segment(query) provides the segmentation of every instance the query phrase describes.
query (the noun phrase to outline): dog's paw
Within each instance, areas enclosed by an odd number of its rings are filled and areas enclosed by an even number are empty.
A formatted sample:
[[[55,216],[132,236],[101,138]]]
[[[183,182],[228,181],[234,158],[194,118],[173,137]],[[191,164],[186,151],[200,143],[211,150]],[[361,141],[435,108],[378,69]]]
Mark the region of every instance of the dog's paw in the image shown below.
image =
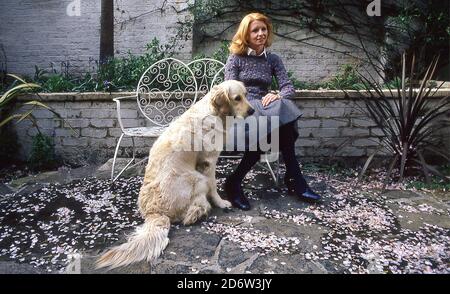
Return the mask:
[[[229,201],[225,200],[223,200],[218,203],[217,204],[218,207],[221,208],[231,208],[232,206],[232,205]]]

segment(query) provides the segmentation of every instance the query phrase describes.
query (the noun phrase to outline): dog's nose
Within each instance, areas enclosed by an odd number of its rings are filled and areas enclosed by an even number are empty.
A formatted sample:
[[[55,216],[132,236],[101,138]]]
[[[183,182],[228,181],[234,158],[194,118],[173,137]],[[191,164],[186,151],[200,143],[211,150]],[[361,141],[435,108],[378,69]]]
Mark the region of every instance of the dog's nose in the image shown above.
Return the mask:
[[[253,108],[249,108],[247,112],[249,114],[247,115],[252,115],[255,111]]]

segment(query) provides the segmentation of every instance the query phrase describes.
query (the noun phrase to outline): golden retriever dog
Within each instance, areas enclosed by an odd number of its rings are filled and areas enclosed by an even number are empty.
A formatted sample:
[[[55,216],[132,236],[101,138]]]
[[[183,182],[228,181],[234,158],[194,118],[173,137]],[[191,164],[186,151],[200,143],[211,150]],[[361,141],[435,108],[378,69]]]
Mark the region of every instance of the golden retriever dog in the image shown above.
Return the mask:
[[[113,268],[144,260],[151,261],[157,258],[167,246],[169,241],[168,234],[171,223],[181,222],[185,225],[190,225],[208,214],[211,209],[211,203],[217,207],[222,208],[231,207],[231,202],[222,199],[218,194],[215,175],[216,165],[220,150],[209,148],[211,144],[205,140],[204,131],[223,137],[226,129],[225,121],[227,116],[244,118],[254,113],[253,109],[246,99],[246,89],[243,83],[234,80],[230,80],[213,87],[211,91],[202,99],[192,106],[171,124],[156,141],[150,150],[148,165],[146,166],[143,184],[140,190],[138,201],[139,210],[145,221],[128,239],[126,243],[113,248],[108,251],[98,259],[96,264],[97,268],[106,267]],[[193,144],[204,148],[191,148],[180,150],[180,146],[190,146]],[[211,122],[219,120],[220,124]]]

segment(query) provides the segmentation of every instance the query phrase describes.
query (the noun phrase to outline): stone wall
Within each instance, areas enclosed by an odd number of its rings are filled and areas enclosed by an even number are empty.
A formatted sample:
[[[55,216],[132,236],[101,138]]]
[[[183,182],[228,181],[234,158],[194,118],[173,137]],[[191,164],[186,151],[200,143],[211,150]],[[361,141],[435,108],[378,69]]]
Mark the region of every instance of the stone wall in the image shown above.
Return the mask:
[[[92,162],[101,163],[106,161],[113,156],[115,147],[121,132],[117,119],[115,104],[112,99],[119,96],[133,95],[130,93],[85,93],[81,94],[66,93],[62,94],[40,94],[45,103],[57,111],[66,122],[56,118],[54,114],[44,109],[36,110],[34,114],[41,131],[54,139],[56,152],[68,163],[75,164],[83,164]],[[361,106],[363,101],[344,97],[343,93],[339,91],[297,91],[295,101],[304,113],[298,124],[300,137],[296,142],[297,155],[310,160],[322,158],[360,158],[371,154],[384,134],[369,120],[363,115],[357,106]],[[122,116],[125,127],[147,126],[151,124],[139,112],[135,100],[130,99],[122,102]],[[27,157],[31,149],[32,136],[36,134],[36,130],[29,121],[24,121],[15,126],[21,148],[20,152],[23,158]],[[146,156],[154,140],[149,138],[136,138],[137,151],[140,156]],[[131,155],[132,139],[123,139],[121,146],[125,147],[120,150],[119,157],[126,157]],[[442,131],[445,146],[450,150],[450,127]],[[437,102],[439,97],[450,94],[450,90],[440,90],[432,100]],[[28,100],[32,97],[22,97],[21,100]],[[69,128],[68,124],[73,127],[74,132]],[[449,118],[445,117],[445,121],[449,122]]]

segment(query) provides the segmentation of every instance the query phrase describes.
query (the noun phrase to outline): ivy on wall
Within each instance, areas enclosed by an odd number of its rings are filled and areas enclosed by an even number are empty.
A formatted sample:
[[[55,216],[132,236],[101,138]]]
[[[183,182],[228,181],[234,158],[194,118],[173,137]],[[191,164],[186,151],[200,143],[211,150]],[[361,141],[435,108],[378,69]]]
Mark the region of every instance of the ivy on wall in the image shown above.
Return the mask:
[[[273,22],[277,36],[303,45],[316,47],[361,59],[352,52],[363,51],[365,55],[361,62],[367,62],[381,73],[386,74],[388,78],[394,78],[400,74],[398,66],[402,52],[416,53],[419,70],[424,69],[436,53],[441,55],[440,68],[448,66],[449,54],[450,20],[449,15],[449,2],[437,0],[414,0],[410,1],[402,0],[380,1],[380,15],[371,17],[366,13],[368,5],[376,1],[366,0],[293,0],[278,1],[236,0],[229,1],[209,0],[195,0],[186,9],[177,11],[179,13],[189,12],[193,16],[191,20],[179,24],[179,37],[193,32],[194,38],[194,43],[202,43],[210,40],[217,41],[229,39],[243,16],[248,13],[258,11],[270,16]],[[314,38],[325,38],[342,45],[349,50],[337,49],[314,43]],[[341,37],[346,34],[356,36],[358,42],[350,42]],[[297,32],[302,32],[308,34],[297,34]],[[378,48],[373,50],[368,48]]]

